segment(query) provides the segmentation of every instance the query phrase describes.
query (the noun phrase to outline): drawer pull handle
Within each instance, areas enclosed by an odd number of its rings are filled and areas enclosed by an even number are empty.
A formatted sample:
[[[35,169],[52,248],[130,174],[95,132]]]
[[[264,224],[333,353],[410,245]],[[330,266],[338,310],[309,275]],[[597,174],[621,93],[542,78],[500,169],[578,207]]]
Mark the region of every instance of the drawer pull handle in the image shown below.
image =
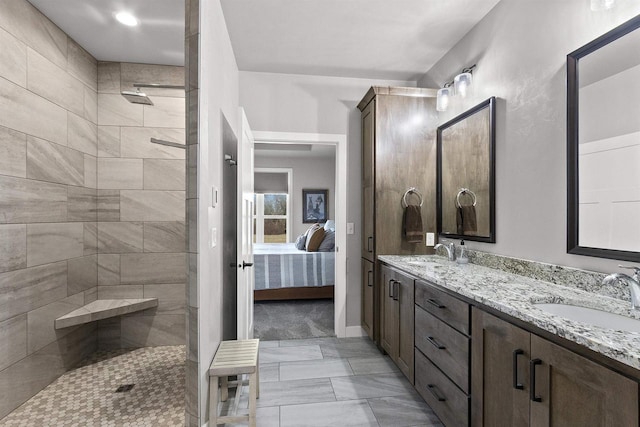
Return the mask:
[[[536,395],[536,366],[542,364],[542,360],[537,358],[530,361],[530,400],[534,402],[542,402],[542,398]]]
[[[427,388],[431,393],[439,402],[443,402],[446,401],[446,398],[440,395],[439,391],[435,385],[433,384],[429,384],[428,383]]]
[[[367,273],[367,286],[369,287],[373,287],[373,271],[371,270],[370,269]]]
[[[436,307],[440,309],[443,309],[447,307],[443,305],[436,300],[432,298],[431,298],[427,300],[427,302]]]
[[[394,294],[394,290],[395,288],[394,283],[395,285],[395,281],[394,279],[390,279],[388,283],[389,283],[388,290],[389,288],[389,292],[388,294],[389,298],[393,298]]]
[[[399,299],[400,288],[401,282],[395,281],[394,282],[393,295],[393,299],[394,301],[398,301]]]
[[[373,241],[373,237],[371,236],[369,236],[367,240],[367,251],[370,253],[374,252],[373,251],[372,247]]]
[[[431,336],[427,336],[427,341],[429,342],[437,348],[437,349],[442,350],[446,349],[446,347],[440,344]]]
[[[518,356],[524,354],[524,351],[521,349],[517,349],[513,351],[513,388],[516,389],[521,390],[525,389],[523,384],[518,382]]]

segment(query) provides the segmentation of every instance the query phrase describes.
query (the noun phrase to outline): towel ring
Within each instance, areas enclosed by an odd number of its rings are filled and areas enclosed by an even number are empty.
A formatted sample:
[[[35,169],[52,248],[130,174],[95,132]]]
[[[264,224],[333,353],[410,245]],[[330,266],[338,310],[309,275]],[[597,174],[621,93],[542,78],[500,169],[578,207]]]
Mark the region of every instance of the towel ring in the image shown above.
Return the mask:
[[[456,206],[459,208],[463,207],[462,206],[460,202],[460,197],[463,195],[469,195],[473,198],[473,202],[472,204],[475,208],[477,200],[475,193],[469,189],[465,188],[461,188],[457,194],[456,199]]]
[[[414,187],[412,187],[405,191],[405,192],[402,199],[402,204],[405,209],[408,206],[407,197],[410,194],[415,194],[419,197],[420,201],[419,206],[422,207],[424,200],[423,202],[423,197],[421,193]]]

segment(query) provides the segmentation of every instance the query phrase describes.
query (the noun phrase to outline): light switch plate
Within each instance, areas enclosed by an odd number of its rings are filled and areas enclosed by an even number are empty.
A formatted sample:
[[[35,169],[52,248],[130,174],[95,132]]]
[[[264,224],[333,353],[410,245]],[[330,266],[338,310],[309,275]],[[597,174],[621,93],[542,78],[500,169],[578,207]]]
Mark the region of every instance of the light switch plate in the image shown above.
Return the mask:
[[[349,235],[353,235],[354,233],[354,223],[347,223],[347,234]]]
[[[425,242],[426,240],[426,246],[434,246],[435,244],[435,234],[433,233],[427,232]]]

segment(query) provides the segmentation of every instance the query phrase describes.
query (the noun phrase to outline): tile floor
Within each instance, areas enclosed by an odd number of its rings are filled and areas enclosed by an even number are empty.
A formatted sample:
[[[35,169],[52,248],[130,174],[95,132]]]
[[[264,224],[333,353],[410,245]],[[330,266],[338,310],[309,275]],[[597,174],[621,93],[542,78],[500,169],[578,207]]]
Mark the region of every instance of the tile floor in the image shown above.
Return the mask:
[[[261,341],[260,354],[260,397],[257,402],[257,427],[316,427],[340,426],[410,427],[443,426],[438,419],[388,357],[382,355],[370,340],[362,338],[317,338],[310,339],[275,341]],[[245,409],[247,392],[243,392],[239,406]],[[232,405],[231,398],[227,405]]]

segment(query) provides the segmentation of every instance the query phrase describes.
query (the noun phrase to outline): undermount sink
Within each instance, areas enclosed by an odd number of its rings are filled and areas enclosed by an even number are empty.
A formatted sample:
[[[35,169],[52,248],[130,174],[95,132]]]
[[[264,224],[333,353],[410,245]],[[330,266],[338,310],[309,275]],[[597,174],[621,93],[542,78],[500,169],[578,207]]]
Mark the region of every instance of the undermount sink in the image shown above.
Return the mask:
[[[579,322],[610,329],[632,332],[640,332],[640,320],[624,316],[595,309],[580,306],[558,303],[538,303],[534,306],[545,312]]]

